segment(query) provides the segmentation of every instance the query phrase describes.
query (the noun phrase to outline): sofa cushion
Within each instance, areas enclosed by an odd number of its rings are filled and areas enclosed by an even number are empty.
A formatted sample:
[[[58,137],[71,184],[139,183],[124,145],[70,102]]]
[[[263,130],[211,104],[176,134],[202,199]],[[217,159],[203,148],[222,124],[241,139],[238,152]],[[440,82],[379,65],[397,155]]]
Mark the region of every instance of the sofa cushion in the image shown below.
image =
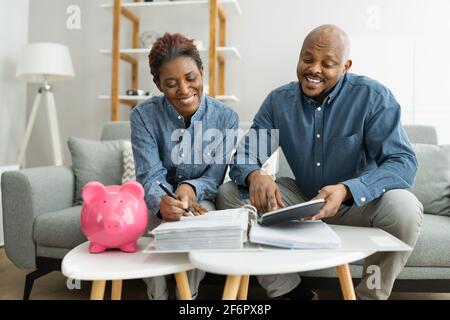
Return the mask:
[[[289,165],[281,148],[279,148],[279,163],[278,170],[276,173],[276,178],[285,177],[289,177],[293,179],[295,179],[295,177]]]
[[[427,144],[438,145],[437,131],[435,127],[430,125],[404,125],[403,127],[411,143],[418,143]]]
[[[412,144],[416,153],[419,165],[417,176],[412,191],[423,205],[425,213],[440,215],[446,215],[450,216],[450,146],[439,146],[424,144]]]
[[[72,165],[75,177],[75,187],[74,204],[78,205],[82,203],[81,193],[84,186],[91,181],[98,181],[105,185],[120,185],[123,172],[123,158],[124,140],[101,141],[97,141],[74,138],[70,138],[68,144],[72,157]]]
[[[36,243],[41,246],[63,248],[73,248],[78,245],[87,240],[82,231],[80,222],[81,206],[77,206],[57,211],[46,213],[39,216],[35,219],[33,231],[33,238]]]
[[[103,127],[100,140],[118,140],[122,139],[126,140],[130,140],[131,134],[131,126],[129,121],[108,121],[110,122],[105,123]]]
[[[134,155],[133,157],[132,145],[130,141],[125,141],[124,143],[123,156],[123,173],[121,181],[123,185],[124,184],[130,181],[136,181],[135,168]]]
[[[450,239],[450,217],[424,214],[422,229],[415,247],[407,263],[407,266],[422,267],[450,267],[450,253],[449,249]]]

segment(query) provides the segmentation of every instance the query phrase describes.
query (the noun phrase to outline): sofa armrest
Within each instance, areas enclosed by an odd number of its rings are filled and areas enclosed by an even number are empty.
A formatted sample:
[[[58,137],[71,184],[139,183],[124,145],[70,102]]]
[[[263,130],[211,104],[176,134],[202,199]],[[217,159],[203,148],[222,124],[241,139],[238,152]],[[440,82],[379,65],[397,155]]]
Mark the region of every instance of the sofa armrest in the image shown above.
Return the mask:
[[[7,255],[18,268],[35,268],[36,246],[33,237],[33,230],[34,220],[40,215],[44,213],[60,210],[73,206],[74,190],[74,176],[71,167],[55,166],[50,167],[43,167],[33,168],[16,171],[11,171],[3,173],[1,181],[3,212],[5,244],[5,250]]]

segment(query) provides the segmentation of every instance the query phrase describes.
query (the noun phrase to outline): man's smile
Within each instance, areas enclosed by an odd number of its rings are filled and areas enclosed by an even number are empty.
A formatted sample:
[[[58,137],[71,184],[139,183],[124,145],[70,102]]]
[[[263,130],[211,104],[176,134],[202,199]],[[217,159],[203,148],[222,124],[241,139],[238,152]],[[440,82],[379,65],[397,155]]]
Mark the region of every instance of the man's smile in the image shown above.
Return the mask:
[[[314,76],[305,75],[304,78],[306,80],[305,85],[309,88],[314,88],[314,89],[318,87],[324,81],[322,78]]]

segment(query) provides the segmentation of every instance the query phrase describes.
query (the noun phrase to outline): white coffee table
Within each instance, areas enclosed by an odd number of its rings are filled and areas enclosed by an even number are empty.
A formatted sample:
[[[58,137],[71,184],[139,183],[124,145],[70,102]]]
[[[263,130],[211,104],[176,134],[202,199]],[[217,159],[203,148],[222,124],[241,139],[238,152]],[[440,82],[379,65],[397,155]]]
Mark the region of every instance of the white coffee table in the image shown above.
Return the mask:
[[[189,252],[189,259],[195,267],[214,274],[228,275],[223,294],[223,299],[247,299],[249,275],[255,275],[278,274],[309,271],[336,267],[344,300],[356,300],[355,293],[348,264],[366,257],[378,251],[407,251],[412,250],[409,246],[387,233],[377,228],[369,228],[342,226],[331,226],[341,238],[342,246],[338,249],[299,249],[295,250],[289,249],[278,249],[260,246],[250,250],[220,251],[203,250]]]
[[[89,242],[84,243],[71,250],[64,258],[62,262],[62,273],[67,277],[72,279],[93,281],[91,292],[91,300],[103,300],[104,294],[107,279],[112,281],[112,300],[120,300],[122,288],[122,280],[144,278],[174,274],[181,300],[191,300],[191,294],[187,277],[186,272],[194,268],[190,262],[187,253],[144,253],[143,250],[148,244],[151,239],[142,237],[138,241],[138,251],[134,253],[128,253],[117,251],[111,251],[95,254],[91,254],[88,250]]]

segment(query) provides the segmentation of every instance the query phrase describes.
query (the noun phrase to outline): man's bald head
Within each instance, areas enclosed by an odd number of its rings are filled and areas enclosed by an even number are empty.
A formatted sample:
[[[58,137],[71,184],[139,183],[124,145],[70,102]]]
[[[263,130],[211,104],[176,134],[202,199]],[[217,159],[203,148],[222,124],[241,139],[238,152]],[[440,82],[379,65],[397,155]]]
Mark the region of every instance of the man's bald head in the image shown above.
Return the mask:
[[[334,48],[342,52],[342,57],[343,61],[347,61],[349,57],[350,47],[350,40],[346,32],[339,27],[335,25],[329,24],[325,24],[327,25],[322,25],[314,29],[305,37],[302,48],[302,52],[305,45],[313,44],[319,48],[327,48],[325,47]]]
[[[347,72],[353,62],[347,58],[349,57],[350,43],[348,35],[341,29],[334,25],[322,25],[311,31],[306,37],[303,43],[297,69],[297,74],[303,94],[316,100],[321,102],[327,97],[341,77]]]

